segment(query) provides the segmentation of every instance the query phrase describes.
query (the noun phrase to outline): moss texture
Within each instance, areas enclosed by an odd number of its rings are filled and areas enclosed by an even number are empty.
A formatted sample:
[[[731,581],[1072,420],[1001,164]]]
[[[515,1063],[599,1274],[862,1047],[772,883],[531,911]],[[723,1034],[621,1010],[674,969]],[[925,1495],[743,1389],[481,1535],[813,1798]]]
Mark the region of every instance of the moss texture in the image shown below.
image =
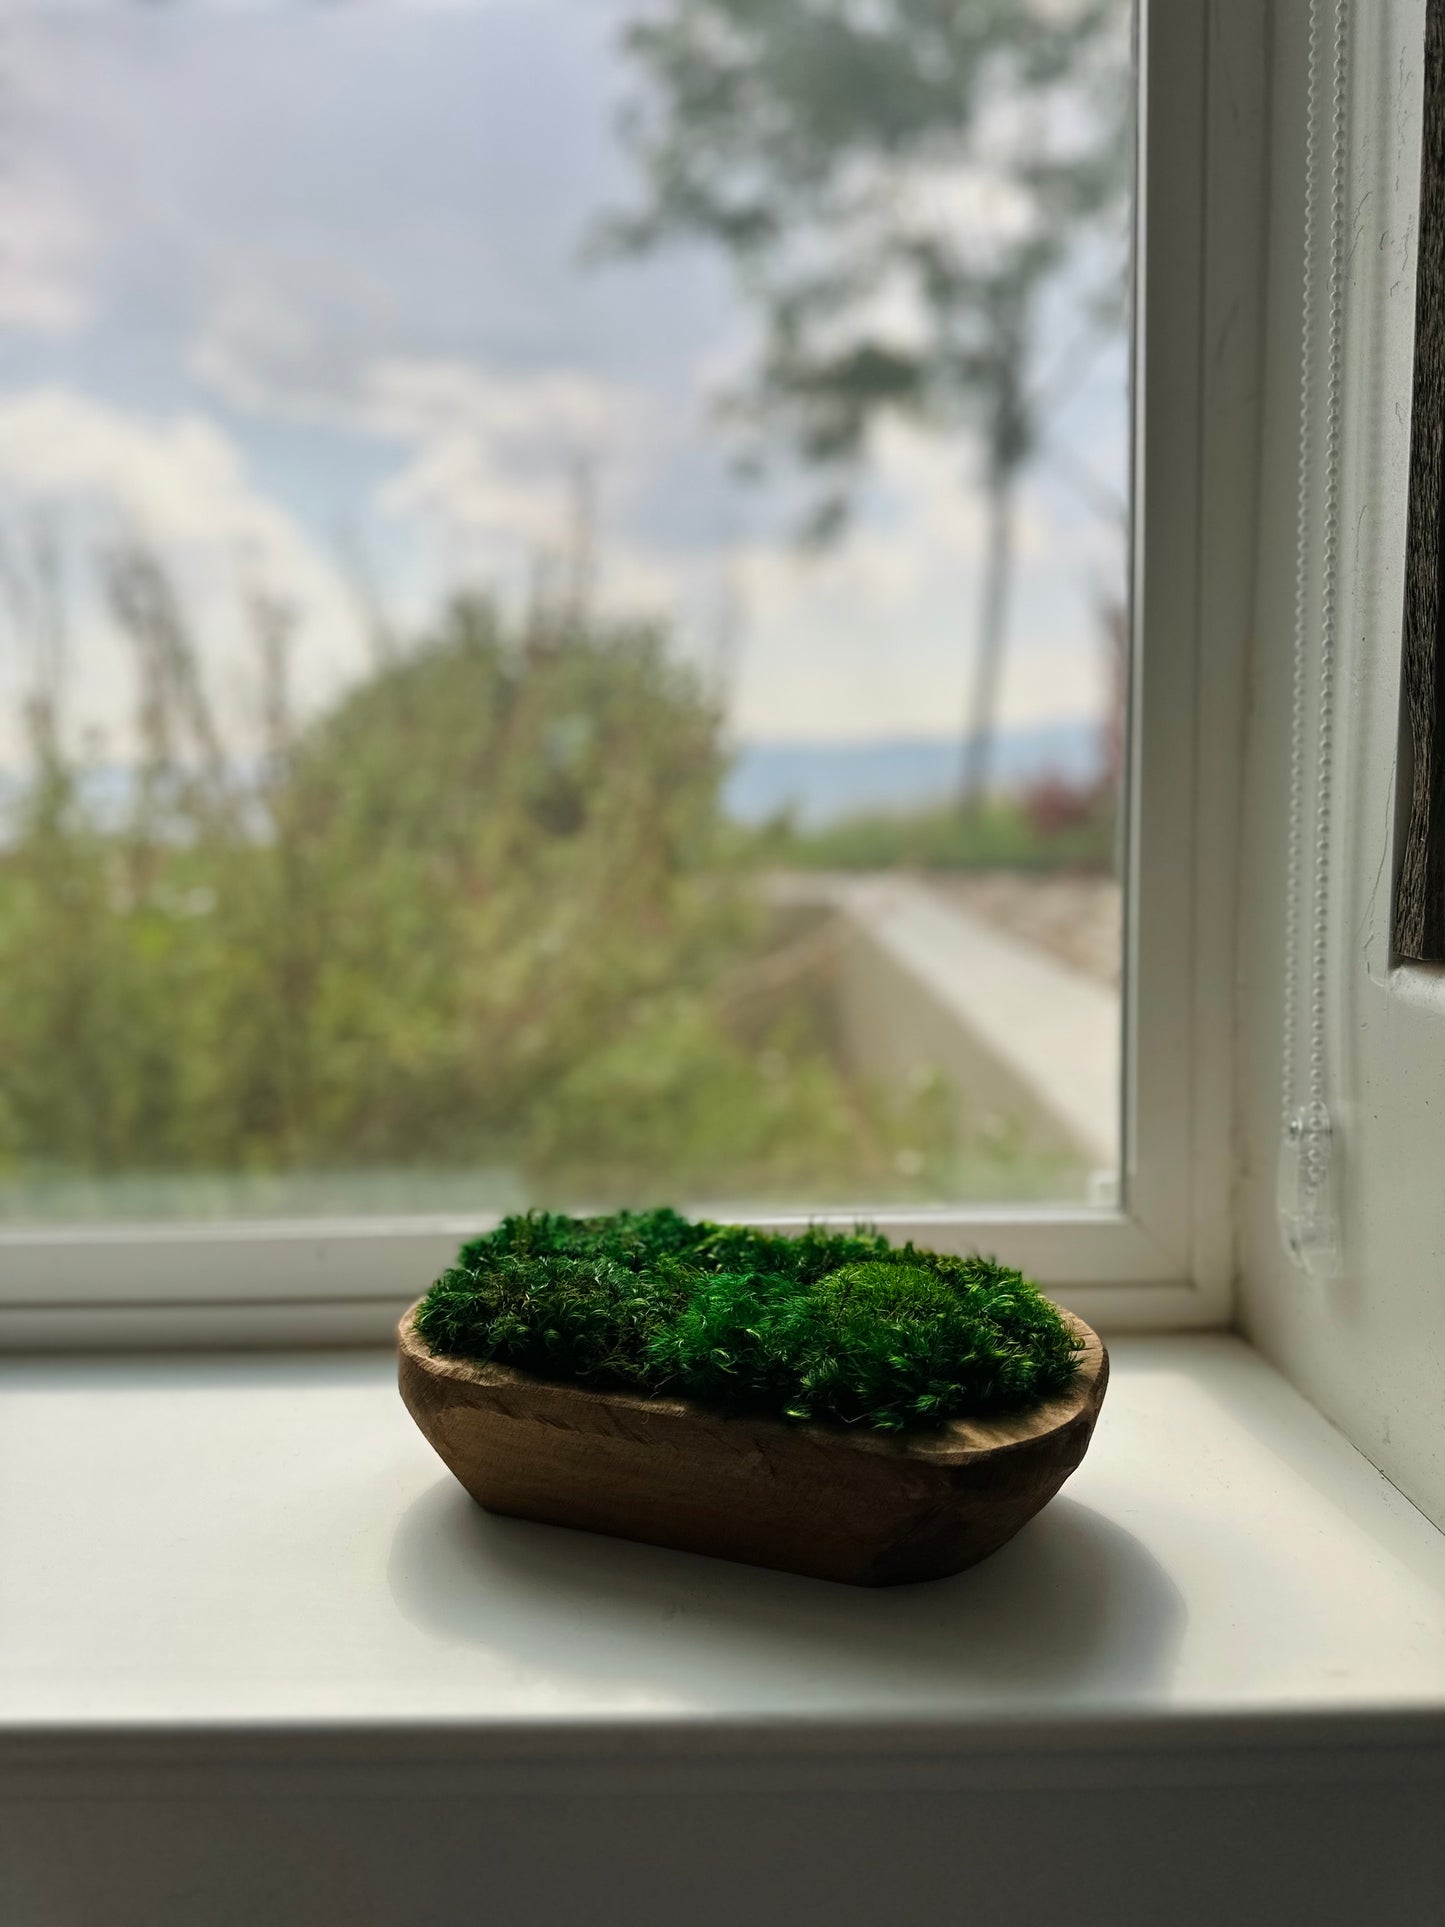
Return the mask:
[[[898,1430],[1018,1410],[1064,1389],[1076,1367],[1077,1342],[1056,1311],[1020,1273],[980,1257],[963,1258],[891,1244],[871,1229],[841,1235],[814,1229],[793,1237],[686,1219],[670,1208],[581,1219],[546,1212],[508,1218],[494,1231],[468,1243],[421,1303],[416,1328],[434,1352],[506,1363],[554,1380],[695,1398],[722,1409]]]

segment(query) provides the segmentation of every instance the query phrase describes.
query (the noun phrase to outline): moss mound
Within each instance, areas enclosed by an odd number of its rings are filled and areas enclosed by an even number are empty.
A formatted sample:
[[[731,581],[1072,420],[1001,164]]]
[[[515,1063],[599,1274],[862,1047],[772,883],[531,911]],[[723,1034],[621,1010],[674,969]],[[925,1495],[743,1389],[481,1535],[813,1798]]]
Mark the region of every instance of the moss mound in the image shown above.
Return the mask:
[[[507,1363],[548,1378],[606,1388],[686,1395],[728,1410],[897,1430],[1016,1410],[1063,1390],[1075,1370],[1078,1344],[1056,1311],[1020,1273],[988,1260],[892,1246],[876,1231],[835,1234],[813,1229],[794,1237],[686,1219],[670,1209],[579,1219],[545,1212],[507,1218],[495,1231],[470,1242],[424,1298],[416,1327],[433,1352]]]

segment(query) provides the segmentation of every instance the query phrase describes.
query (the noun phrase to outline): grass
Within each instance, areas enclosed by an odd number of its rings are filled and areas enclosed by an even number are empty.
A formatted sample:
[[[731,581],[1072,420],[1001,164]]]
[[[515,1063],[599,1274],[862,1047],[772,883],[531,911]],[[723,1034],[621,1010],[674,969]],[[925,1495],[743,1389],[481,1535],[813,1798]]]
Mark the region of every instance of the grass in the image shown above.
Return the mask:
[[[433,1352],[505,1363],[550,1379],[657,1394],[682,1394],[728,1411],[901,1430],[1022,1409],[1063,1389],[1075,1370],[1077,1343],[1056,1311],[1020,1273],[989,1260],[893,1246],[875,1230],[836,1234],[814,1228],[793,1237],[687,1219],[669,1208],[581,1219],[548,1212],[509,1217],[496,1230],[467,1244],[418,1308],[417,1330]]]
[[[1000,798],[983,811],[967,814],[948,808],[860,814],[814,830],[787,829],[776,831],[775,861],[803,868],[876,870],[898,867],[944,870],[1003,868],[1046,871],[1059,869],[1109,870],[1115,862],[1114,829],[1111,810],[1101,801],[1073,820],[1043,822],[1020,801]]]

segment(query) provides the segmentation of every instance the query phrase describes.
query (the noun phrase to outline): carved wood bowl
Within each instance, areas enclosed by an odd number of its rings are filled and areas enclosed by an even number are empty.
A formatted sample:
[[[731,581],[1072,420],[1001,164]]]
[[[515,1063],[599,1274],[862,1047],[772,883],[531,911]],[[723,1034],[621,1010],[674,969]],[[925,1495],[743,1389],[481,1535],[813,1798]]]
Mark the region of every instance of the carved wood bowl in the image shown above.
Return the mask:
[[[890,1585],[941,1577],[964,1570],[997,1550],[1046,1504],[1081,1461],[1093,1431],[1108,1379],[1108,1355],[1097,1335],[1077,1318],[1063,1314],[1085,1343],[1076,1376],[1064,1394],[1021,1413],[983,1420],[955,1420],[936,1431],[905,1434],[727,1415],[692,1401],[588,1389],[544,1380],[510,1367],[433,1354],[414,1330],[414,1305],[399,1325],[400,1393],[424,1435],[462,1485],[487,1510],[859,1585]]]

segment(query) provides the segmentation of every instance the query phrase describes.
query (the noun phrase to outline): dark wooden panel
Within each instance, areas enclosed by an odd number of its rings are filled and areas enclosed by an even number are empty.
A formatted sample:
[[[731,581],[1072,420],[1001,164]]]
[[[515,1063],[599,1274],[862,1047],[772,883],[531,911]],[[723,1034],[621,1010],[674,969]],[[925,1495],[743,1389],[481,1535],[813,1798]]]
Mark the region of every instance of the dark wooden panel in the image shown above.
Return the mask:
[[[1409,821],[1395,900],[1394,949],[1404,959],[1445,962],[1445,640],[1442,636],[1442,558],[1445,554],[1442,499],[1445,494],[1445,213],[1445,0],[1429,0],[1427,12],[1408,542],[1404,618],[1403,695],[1412,760]]]

